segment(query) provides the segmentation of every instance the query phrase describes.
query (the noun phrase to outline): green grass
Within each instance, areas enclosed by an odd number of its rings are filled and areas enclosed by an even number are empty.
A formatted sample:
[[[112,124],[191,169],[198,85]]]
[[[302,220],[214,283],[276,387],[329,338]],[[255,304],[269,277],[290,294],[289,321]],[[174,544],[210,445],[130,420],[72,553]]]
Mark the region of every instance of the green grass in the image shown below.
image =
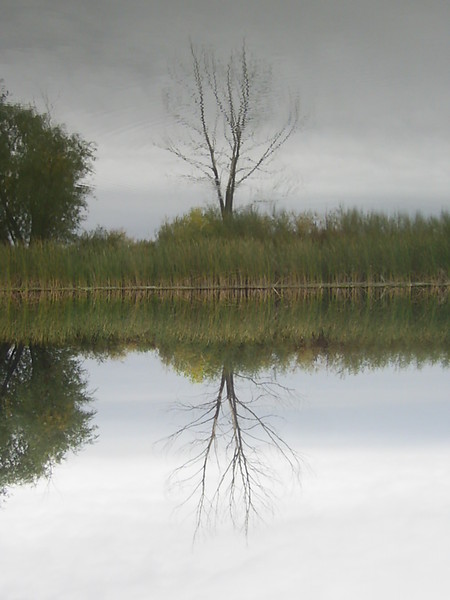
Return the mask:
[[[450,215],[444,212],[440,217],[404,216],[388,217],[381,214],[352,211],[339,211],[323,218],[310,214],[281,214],[267,217],[250,210],[239,213],[225,224],[215,212],[194,210],[187,215],[161,227],[154,241],[134,241],[117,232],[98,232],[84,236],[75,243],[65,246],[50,242],[36,243],[29,247],[0,246],[0,287],[3,291],[42,289],[57,291],[63,288],[91,288],[112,287],[124,289],[145,286],[160,286],[268,288],[275,286],[298,286],[314,284],[341,285],[351,283],[375,284],[420,282],[448,285],[450,277]]]

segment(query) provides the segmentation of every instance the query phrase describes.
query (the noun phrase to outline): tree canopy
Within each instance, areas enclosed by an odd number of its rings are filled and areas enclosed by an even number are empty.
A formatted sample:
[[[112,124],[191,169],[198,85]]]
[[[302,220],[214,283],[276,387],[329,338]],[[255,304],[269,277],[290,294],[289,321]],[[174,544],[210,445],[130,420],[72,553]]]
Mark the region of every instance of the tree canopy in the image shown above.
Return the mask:
[[[69,134],[63,125],[54,124],[49,113],[39,113],[35,107],[10,102],[8,92],[2,91],[0,95],[0,241],[12,244],[22,243],[27,244],[37,240],[52,239],[63,242],[69,240],[78,228],[87,205],[86,199],[91,190],[85,179],[92,171],[94,156],[94,146],[77,134]]]

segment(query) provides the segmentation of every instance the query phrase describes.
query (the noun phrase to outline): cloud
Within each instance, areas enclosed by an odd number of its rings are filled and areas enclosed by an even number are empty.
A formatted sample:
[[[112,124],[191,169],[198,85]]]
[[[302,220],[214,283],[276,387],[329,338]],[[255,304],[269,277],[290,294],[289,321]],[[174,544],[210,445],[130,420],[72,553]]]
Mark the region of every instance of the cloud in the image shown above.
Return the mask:
[[[301,182],[299,199],[320,206],[340,204],[350,198],[358,206],[378,205],[409,209],[425,204],[431,212],[450,205],[448,168],[450,124],[448,61],[450,42],[447,24],[450,18],[450,5],[434,0],[425,4],[419,0],[340,2],[321,0],[317,2],[250,0],[244,3],[200,0],[168,0],[163,3],[130,0],[125,8],[116,0],[74,3],[37,0],[31,5],[23,0],[5,0],[0,25],[1,72],[15,99],[44,105],[42,97],[46,95],[54,106],[55,117],[99,144],[98,197],[115,204],[112,190],[118,187],[142,191],[145,186],[151,196],[159,196],[173,167],[148,148],[159,139],[166,123],[161,98],[169,63],[185,55],[189,37],[197,43],[209,44],[225,56],[245,38],[250,51],[273,65],[276,87],[299,92],[308,127],[296,139],[296,144],[279,157],[287,162]],[[185,185],[177,201],[166,205],[173,216],[191,204],[184,196]],[[152,202],[146,207],[150,219],[161,217],[160,205]],[[126,225],[132,235],[139,230],[142,213],[139,209],[133,222]],[[297,198],[285,199],[289,206],[298,206]],[[105,223],[111,221],[108,211],[104,211]],[[172,196],[169,185],[165,197]]]

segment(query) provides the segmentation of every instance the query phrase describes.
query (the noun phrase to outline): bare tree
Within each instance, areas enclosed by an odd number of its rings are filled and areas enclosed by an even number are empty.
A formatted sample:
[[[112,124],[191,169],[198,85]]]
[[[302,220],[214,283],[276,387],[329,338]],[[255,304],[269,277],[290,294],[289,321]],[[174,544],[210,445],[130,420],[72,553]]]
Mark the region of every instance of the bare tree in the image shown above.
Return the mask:
[[[194,437],[191,443],[194,449],[189,459],[178,468],[172,476],[179,483],[189,486],[190,490],[186,502],[196,497],[196,535],[201,526],[217,518],[221,511],[220,507],[224,502],[234,525],[240,525],[247,535],[251,517],[258,517],[263,510],[271,508],[271,489],[275,475],[263,457],[264,447],[275,449],[283,458],[298,477],[301,464],[296,453],[277,433],[270,421],[273,415],[258,415],[253,402],[266,395],[277,396],[275,388],[287,389],[272,381],[261,381],[251,380],[258,390],[258,394],[249,400],[242,400],[235,391],[235,377],[247,377],[235,374],[232,368],[223,367],[219,388],[212,398],[201,404],[185,407],[193,416],[189,423],[174,433],[169,439],[173,441],[190,432]]]
[[[213,185],[223,218],[233,213],[235,192],[240,185],[252,176],[263,169],[273,156],[287,141],[297,129],[299,120],[298,100],[291,101],[284,122],[276,130],[268,131],[267,123],[274,118],[271,109],[274,93],[270,69],[261,62],[249,57],[244,43],[239,52],[232,52],[227,62],[217,60],[213,51],[204,48],[197,50],[191,42],[189,67],[184,67],[172,73],[173,86],[166,92],[166,106],[170,115],[184,131],[185,138],[180,141],[167,140],[166,149],[193,168],[193,177],[207,180]]]

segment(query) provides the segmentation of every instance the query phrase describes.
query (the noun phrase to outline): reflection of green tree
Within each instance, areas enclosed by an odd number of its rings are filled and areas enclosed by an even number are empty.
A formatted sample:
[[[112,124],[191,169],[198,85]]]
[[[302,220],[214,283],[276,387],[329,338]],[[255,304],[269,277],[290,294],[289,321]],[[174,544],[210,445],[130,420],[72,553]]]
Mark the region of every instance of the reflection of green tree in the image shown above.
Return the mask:
[[[90,423],[93,413],[83,408],[90,400],[83,372],[78,361],[68,349],[46,348],[35,346],[0,344],[0,489],[4,494],[11,485],[34,483],[41,477],[49,476],[55,464],[59,463],[69,451],[74,451],[94,439],[94,428]]]

